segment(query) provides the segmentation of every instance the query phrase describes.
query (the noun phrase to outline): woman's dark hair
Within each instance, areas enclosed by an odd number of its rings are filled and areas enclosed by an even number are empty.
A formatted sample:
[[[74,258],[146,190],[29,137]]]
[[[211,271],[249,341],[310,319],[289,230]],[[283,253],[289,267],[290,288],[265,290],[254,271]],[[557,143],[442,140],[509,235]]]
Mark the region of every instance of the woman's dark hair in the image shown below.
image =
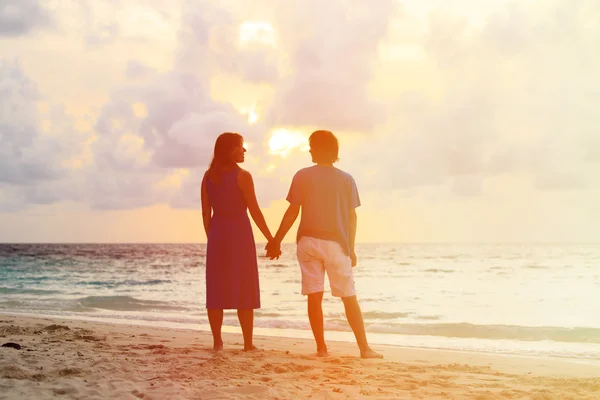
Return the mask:
[[[332,132],[325,130],[317,130],[310,135],[309,142],[311,153],[317,163],[334,163],[338,161],[339,145],[337,138]]]
[[[219,135],[215,143],[214,150],[214,154],[207,173],[210,180],[216,183],[219,183],[224,169],[234,163],[231,157],[233,149],[238,146],[243,145],[244,140],[242,136],[237,133],[226,132]]]

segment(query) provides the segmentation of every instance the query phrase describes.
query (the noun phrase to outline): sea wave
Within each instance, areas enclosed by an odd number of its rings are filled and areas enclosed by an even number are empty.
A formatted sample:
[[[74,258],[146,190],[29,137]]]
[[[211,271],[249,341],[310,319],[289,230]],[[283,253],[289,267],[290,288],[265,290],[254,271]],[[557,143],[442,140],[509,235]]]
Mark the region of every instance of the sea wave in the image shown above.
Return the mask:
[[[499,325],[481,325],[465,323],[439,323],[435,324],[415,323],[389,324],[371,323],[366,322],[366,330],[371,333],[401,335],[424,336],[431,336],[451,338],[487,339],[496,340],[539,341],[548,341],[568,343],[579,343],[600,344],[600,329],[580,327],[573,328],[553,327],[534,327]],[[254,322],[256,326],[271,328],[288,329],[309,329],[308,323],[303,321],[278,319],[258,319]],[[333,318],[325,321],[326,330],[345,332],[351,330],[345,318]]]
[[[80,284],[92,286],[97,286],[109,288],[114,288],[124,286],[150,286],[159,285],[172,282],[171,280],[155,279],[151,279],[149,280],[125,280],[121,281],[117,280],[95,281],[81,282]]]
[[[363,315],[364,319],[386,319],[405,318],[409,317],[412,313],[406,312],[393,312],[371,311],[367,311],[362,313],[364,314]]]
[[[464,338],[497,339],[528,341],[544,341],[590,343],[600,344],[600,328],[576,327],[572,328],[558,327],[533,327],[509,325],[482,325],[466,323],[408,324],[378,324],[368,324],[367,331],[381,333],[411,335],[423,335],[445,337]]]
[[[187,309],[184,307],[176,306],[163,301],[147,300],[136,299],[136,298],[129,296],[89,296],[78,300],[78,304],[83,307],[119,311],[183,311]]]
[[[484,325],[468,323],[429,323],[407,322],[403,323],[379,322],[378,313],[368,313],[364,315],[367,332],[386,336],[423,336],[443,338],[501,340],[528,342],[538,342],[575,343],[596,345],[600,344],[600,328],[582,327],[569,328],[548,326]],[[39,312],[52,315],[86,315],[90,317],[98,311],[103,311],[99,316],[140,320],[200,324],[208,322],[205,310],[194,310],[160,301],[143,300],[128,296],[90,296],[74,301],[58,302],[53,306],[24,301],[0,301],[0,309],[24,312]],[[284,316],[276,312],[262,312],[257,309],[255,327],[278,329],[310,330],[310,326],[305,315]],[[350,332],[350,327],[341,313],[330,313],[325,321],[325,330],[337,332]],[[238,321],[234,313],[227,313],[224,325],[237,325]],[[394,313],[396,318],[404,316],[406,313]],[[407,312],[409,318],[419,318]]]
[[[573,328],[553,327],[532,327],[501,325],[480,325],[465,323],[446,323],[430,324],[416,323],[394,324],[366,323],[368,333],[421,336],[431,336],[453,338],[530,341],[548,341],[568,343],[579,343],[600,344],[600,329],[580,327]],[[265,320],[257,319],[256,325],[262,327],[296,329],[308,329],[308,324],[299,321]],[[336,318],[325,321],[326,330],[339,331],[350,331],[347,321],[342,318]]]
[[[26,294],[43,295],[47,295],[59,293],[61,291],[53,290],[31,289],[27,288],[18,288],[4,287],[0,287],[0,294],[8,294],[13,295]]]
[[[189,308],[174,304],[171,302],[152,300],[144,300],[129,296],[123,295],[116,295],[114,296],[89,296],[81,298],[62,298],[50,296],[37,296],[33,298],[19,297],[19,296],[0,301],[0,309],[20,311],[52,313],[72,312],[77,313],[95,312],[102,310],[128,312],[143,312],[151,315],[154,313],[179,313],[184,314],[190,311]]]

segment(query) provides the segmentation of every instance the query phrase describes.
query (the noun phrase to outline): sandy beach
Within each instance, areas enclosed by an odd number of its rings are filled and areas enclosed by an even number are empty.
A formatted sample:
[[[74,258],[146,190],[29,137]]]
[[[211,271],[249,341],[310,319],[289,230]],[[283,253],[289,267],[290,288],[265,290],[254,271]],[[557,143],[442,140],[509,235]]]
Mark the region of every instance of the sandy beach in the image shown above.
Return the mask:
[[[242,352],[241,334],[224,334],[225,348],[222,352],[213,352],[210,332],[113,324],[57,318],[36,318],[5,314],[0,316],[0,342],[20,344],[21,348],[0,347],[0,399],[40,399],[57,397],[79,399],[181,399],[293,399],[297,398],[332,399],[600,399],[600,365],[578,360],[551,358],[542,358],[381,346],[373,346],[385,354],[385,360],[361,360],[353,343],[330,342],[331,357],[315,358],[312,341],[280,337],[256,337],[256,343],[263,351],[251,353]]]

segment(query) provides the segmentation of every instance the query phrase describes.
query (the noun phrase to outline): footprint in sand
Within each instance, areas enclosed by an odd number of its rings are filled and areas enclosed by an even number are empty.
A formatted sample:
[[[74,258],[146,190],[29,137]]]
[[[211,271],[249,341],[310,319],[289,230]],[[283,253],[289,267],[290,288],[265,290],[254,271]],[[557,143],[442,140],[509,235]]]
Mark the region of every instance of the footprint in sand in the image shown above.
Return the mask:
[[[239,386],[235,388],[225,388],[221,389],[221,392],[226,392],[238,395],[256,395],[263,394],[270,390],[267,388],[262,386],[250,385],[244,386]]]
[[[72,394],[76,393],[76,389],[72,388],[56,388],[52,390],[56,395],[63,395]]]
[[[43,329],[50,332],[54,332],[64,330],[70,330],[70,328],[68,326],[64,325],[53,324],[48,326],[47,326]]]
[[[84,374],[84,371],[78,368],[64,368],[58,371],[58,375],[63,377],[66,376],[79,376]]]
[[[7,365],[0,368],[0,378],[22,380],[30,378],[30,374],[25,370],[16,365]]]

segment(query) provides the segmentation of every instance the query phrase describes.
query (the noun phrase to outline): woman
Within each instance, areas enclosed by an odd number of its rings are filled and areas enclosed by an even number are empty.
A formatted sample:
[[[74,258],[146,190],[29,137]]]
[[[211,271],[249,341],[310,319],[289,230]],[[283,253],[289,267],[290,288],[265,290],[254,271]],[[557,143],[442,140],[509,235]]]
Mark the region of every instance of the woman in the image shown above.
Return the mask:
[[[201,189],[202,209],[204,228],[208,239],[206,261],[206,304],[209,322],[214,340],[213,350],[221,350],[223,346],[221,331],[224,309],[237,309],[237,314],[243,334],[245,351],[257,350],[253,343],[253,331],[254,309],[260,308],[260,297],[256,250],[253,234],[247,210],[269,243],[273,239],[256,199],[251,173],[240,168],[237,164],[244,161],[244,141],[242,135],[227,132],[220,135],[216,140],[213,159],[203,178]]]

